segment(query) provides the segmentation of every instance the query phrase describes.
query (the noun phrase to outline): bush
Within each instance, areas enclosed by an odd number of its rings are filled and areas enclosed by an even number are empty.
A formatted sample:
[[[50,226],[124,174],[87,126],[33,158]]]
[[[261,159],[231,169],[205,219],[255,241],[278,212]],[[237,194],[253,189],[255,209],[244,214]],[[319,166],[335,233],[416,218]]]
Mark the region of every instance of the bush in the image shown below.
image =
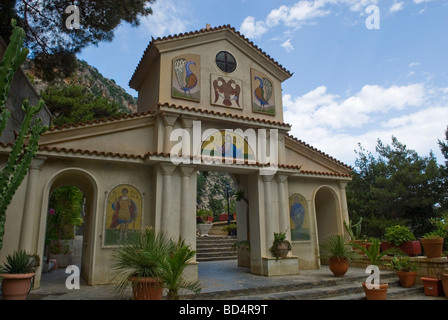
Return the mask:
[[[386,228],[384,238],[385,236],[385,241],[386,241],[393,244],[397,246],[402,244],[403,242],[416,240],[415,239],[415,237],[411,230],[406,226],[398,225],[394,225],[396,226],[391,226]]]

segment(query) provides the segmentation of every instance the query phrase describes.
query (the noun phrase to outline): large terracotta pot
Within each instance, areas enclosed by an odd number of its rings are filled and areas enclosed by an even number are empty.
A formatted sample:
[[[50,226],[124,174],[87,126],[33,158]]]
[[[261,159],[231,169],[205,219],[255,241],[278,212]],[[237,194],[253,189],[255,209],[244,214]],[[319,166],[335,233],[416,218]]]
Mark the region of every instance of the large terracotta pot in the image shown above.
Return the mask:
[[[392,248],[397,248],[403,252],[405,254],[411,256],[416,256],[420,254],[421,252],[421,245],[420,241],[416,240],[412,241],[406,241],[401,244],[398,246],[393,245],[392,243],[386,242],[382,242],[381,245],[381,250],[384,251],[388,250]]]
[[[430,296],[439,296],[443,295],[443,292],[442,281],[436,278],[428,277],[421,277],[422,282],[424,287],[424,291],[425,295]]]
[[[27,273],[25,274],[1,274],[0,278],[3,278],[2,285],[2,290],[3,300],[26,300],[28,294],[31,288],[31,278],[35,276],[35,273]]]
[[[368,289],[365,282],[362,283],[362,284],[367,300],[387,300],[387,296],[388,284],[380,284],[379,288],[376,288]]]
[[[437,239],[422,239],[424,238],[420,239],[420,240],[422,244],[426,258],[437,258],[442,257],[443,245],[444,240],[443,238]]]
[[[163,293],[163,283],[158,280],[153,278],[147,277],[139,278],[133,277],[129,280],[132,281],[133,290],[133,294],[134,300],[161,300]]]
[[[447,299],[448,297],[448,274],[442,274],[442,284],[445,296],[446,296]]]
[[[397,271],[397,273],[399,280],[401,286],[405,288],[410,288],[414,286],[416,281],[417,273],[418,272],[408,271]]]
[[[330,258],[329,259],[329,268],[333,273],[336,277],[341,277],[345,275],[348,270],[349,266],[348,261],[347,259],[332,257]]]

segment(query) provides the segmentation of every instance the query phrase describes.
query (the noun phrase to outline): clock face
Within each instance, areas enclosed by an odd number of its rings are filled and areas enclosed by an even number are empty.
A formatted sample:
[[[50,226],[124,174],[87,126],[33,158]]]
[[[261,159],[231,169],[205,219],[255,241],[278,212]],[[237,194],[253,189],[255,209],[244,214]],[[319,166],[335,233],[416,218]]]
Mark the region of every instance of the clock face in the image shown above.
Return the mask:
[[[237,64],[235,59],[233,55],[226,51],[220,51],[216,56],[216,63],[220,70],[224,72],[229,73],[233,72],[236,68]]]

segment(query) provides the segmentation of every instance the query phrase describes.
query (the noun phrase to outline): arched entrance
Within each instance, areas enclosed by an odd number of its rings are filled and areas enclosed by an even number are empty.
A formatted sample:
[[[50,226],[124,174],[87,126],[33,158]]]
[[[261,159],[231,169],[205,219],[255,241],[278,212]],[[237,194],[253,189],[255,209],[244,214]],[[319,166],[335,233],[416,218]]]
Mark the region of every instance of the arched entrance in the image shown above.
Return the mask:
[[[44,190],[43,201],[43,212],[49,213],[49,202],[51,194],[60,187],[67,186],[73,186],[79,189],[82,193],[84,197],[84,217],[83,232],[81,249],[81,276],[90,286],[93,282],[93,272],[94,264],[93,257],[95,246],[96,217],[98,193],[97,182],[90,173],[82,169],[76,168],[68,168],[57,173],[49,180]],[[39,249],[43,257],[45,246],[45,227],[47,224],[47,219],[48,215],[42,215],[41,228],[39,239]]]
[[[315,194],[315,198],[314,202],[315,204],[316,218],[318,238],[319,243],[328,235],[342,232],[339,219],[340,215],[340,211],[339,200],[336,193],[332,187],[324,186],[319,188]]]

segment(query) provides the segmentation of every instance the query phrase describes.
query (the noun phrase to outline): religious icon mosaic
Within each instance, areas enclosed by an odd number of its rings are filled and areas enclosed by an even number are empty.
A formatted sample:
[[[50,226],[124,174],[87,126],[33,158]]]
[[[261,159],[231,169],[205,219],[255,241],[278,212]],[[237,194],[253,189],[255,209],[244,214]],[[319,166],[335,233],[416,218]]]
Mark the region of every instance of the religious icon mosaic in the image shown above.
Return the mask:
[[[127,184],[123,184],[117,186],[111,190],[107,198],[106,209],[106,213],[105,230],[103,240],[104,246],[113,246],[118,245],[128,237],[130,232],[141,229],[142,211],[142,194],[134,187]]]
[[[301,195],[297,193],[290,195],[289,202],[291,240],[294,241],[306,240],[310,240],[310,220],[308,207],[306,199]]]

